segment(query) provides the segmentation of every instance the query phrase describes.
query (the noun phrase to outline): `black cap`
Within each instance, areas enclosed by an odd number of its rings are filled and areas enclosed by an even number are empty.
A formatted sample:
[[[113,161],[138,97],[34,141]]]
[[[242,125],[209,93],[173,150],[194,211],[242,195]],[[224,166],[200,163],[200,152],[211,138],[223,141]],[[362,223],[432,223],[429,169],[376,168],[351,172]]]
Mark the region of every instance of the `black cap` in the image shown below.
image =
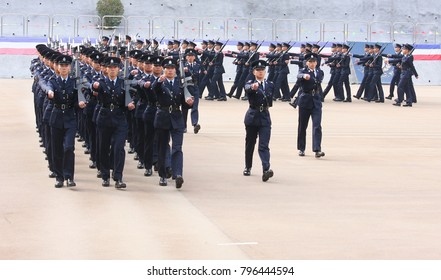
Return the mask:
[[[203,40],[201,44],[203,45],[207,45],[208,43],[208,41],[204,40]]]
[[[194,48],[198,45],[194,42],[190,41],[189,44],[191,46]]]
[[[306,46],[303,42],[300,47],[301,48],[305,48]]]
[[[258,61],[254,61],[251,65],[252,69],[265,69],[267,65],[267,62],[264,60],[256,60]]]
[[[317,61],[318,55],[315,53],[310,52],[310,53],[305,54],[304,58],[306,62],[307,61],[311,61],[309,62]]]
[[[151,40],[153,41],[153,44],[157,45],[160,43],[155,39]]]
[[[336,43],[332,43],[331,49],[332,48],[337,48],[337,44]]]
[[[186,57],[188,55],[198,56],[197,55],[197,54],[195,50],[193,49],[186,49],[185,52]]]
[[[343,46],[343,44],[339,43],[336,44],[337,48],[342,48]]]
[[[312,48],[312,45],[310,43],[306,43],[305,47],[306,46],[308,48]]]
[[[208,44],[214,45],[216,43],[212,40],[208,40]]]
[[[222,42],[218,41],[217,42],[216,40],[215,45],[220,46],[224,45],[223,44]]]
[[[371,49],[374,49],[374,45],[369,45],[370,50]]]
[[[141,54],[141,51],[137,50],[133,50],[129,52],[129,57],[134,57],[139,54]]]
[[[363,48],[369,48],[371,46],[369,44],[365,44],[365,47]]]
[[[144,43],[143,39],[137,39],[136,42],[138,44],[142,44],[140,45],[144,44]]]
[[[246,46],[250,47],[250,43],[249,42],[245,42],[244,45],[245,46]]]
[[[107,62],[106,63],[106,59],[109,57],[106,57],[104,54],[98,61],[99,64],[103,66],[105,66]]]
[[[397,43],[395,44],[395,48],[402,48],[402,45]]]
[[[282,44],[281,43],[277,43],[276,46],[278,47],[282,47]]]
[[[375,43],[374,48],[381,49],[382,46],[378,44],[376,44]]]
[[[238,41],[237,44],[237,46],[242,46],[243,48],[244,44],[242,42]]]
[[[169,68],[171,67],[175,68],[177,67],[176,63],[174,59],[164,59],[162,62],[162,66],[165,68]]]
[[[150,64],[152,63],[151,60],[153,56],[154,55],[149,54],[145,54],[141,56],[141,57],[137,60],[146,64]]]
[[[269,48],[276,48],[276,45],[272,43],[270,43],[269,46]]]
[[[317,44],[313,44],[312,47],[313,48],[317,48],[318,50],[321,46]]]
[[[152,42],[148,39],[145,39],[145,41],[146,45],[150,45],[151,43]]]
[[[114,38],[114,40],[119,40],[119,36],[115,35]]]
[[[94,61],[92,62],[99,63],[100,59],[104,56],[103,55],[99,53],[95,53],[92,57],[91,55],[91,59]]]
[[[131,41],[131,36],[127,35],[125,35],[125,39]]]
[[[109,57],[107,61],[107,66],[119,66],[121,62],[121,59],[117,57]]]
[[[53,62],[57,62],[57,60],[62,54],[58,52],[54,52],[47,58]]]
[[[250,46],[256,46],[257,48],[258,44],[259,43],[252,41],[251,41],[250,44]]]
[[[346,44],[342,44],[342,48],[345,49],[349,49],[350,47]]]
[[[174,44],[178,45],[178,46],[182,43],[178,40],[174,40],[173,43]]]
[[[284,42],[282,43],[282,47],[288,47],[289,49],[290,45],[288,43]]]
[[[160,56],[153,56],[150,61],[156,66],[162,66],[162,61],[163,63],[164,58]]]
[[[62,65],[68,65],[72,63],[72,57],[71,57],[67,55],[61,55],[57,57],[56,62],[57,64]]]
[[[169,46],[173,45],[173,41],[168,41],[167,45]]]
[[[188,40],[184,40],[183,39],[182,44],[184,44],[188,45],[189,43],[189,41]]]
[[[413,50],[414,47],[412,45],[408,44],[404,44],[403,47],[403,49],[409,50],[409,51]]]
[[[102,36],[102,40],[105,41],[109,41],[110,40],[109,37],[105,36]]]

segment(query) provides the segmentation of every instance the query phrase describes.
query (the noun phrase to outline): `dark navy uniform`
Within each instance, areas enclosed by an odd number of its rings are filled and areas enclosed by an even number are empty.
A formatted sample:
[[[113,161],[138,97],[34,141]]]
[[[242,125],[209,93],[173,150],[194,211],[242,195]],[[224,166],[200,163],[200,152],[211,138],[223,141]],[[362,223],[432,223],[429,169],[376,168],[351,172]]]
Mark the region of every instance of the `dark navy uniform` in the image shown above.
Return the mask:
[[[75,135],[77,127],[77,115],[76,111],[78,107],[78,97],[74,79],[67,77],[55,76],[48,81],[48,95],[53,93],[53,102],[54,106],[50,116],[49,123],[51,127],[51,138],[53,154],[53,171],[55,172],[57,182],[55,186],[60,188],[63,184],[63,180],[67,180],[67,186],[75,186],[74,177],[75,153],[74,155]],[[66,55],[62,55],[57,58],[58,65],[70,65],[72,62],[72,58]]]
[[[309,119],[312,118],[313,133],[312,134],[313,139],[312,144],[312,149],[315,153],[316,158],[317,157],[325,156],[321,150],[322,130],[321,124],[322,114],[322,108],[321,95],[317,89],[323,78],[323,72],[316,69],[310,69],[307,67],[299,72],[297,77],[301,86],[301,90],[300,90],[297,104],[299,108],[297,148],[300,156],[304,156],[304,152],[306,147],[306,132],[308,125]],[[315,54],[311,53],[304,58],[312,62],[316,61]],[[309,75],[309,80],[305,79],[306,75]]]
[[[128,130],[126,100],[126,94],[124,90],[124,79],[116,78],[112,81],[107,77],[103,80],[98,81],[99,85],[97,89],[99,101],[102,105],[98,114],[96,121],[99,133],[100,144],[101,174],[103,181],[103,186],[109,186],[110,169],[113,170],[112,176],[115,181],[115,188],[125,188],[126,184],[122,182],[125,159],[125,152],[124,148],[127,137]],[[118,66],[121,62],[119,58],[109,58],[106,66]],[[112,168],[110,159],[111,153],[113,156],[113,161]]]
[[[358,58],[359,58],[359,61],[355,64],[360,65],[364,66],[363,76],[362,80],[360,84],[356,94],[352,96],[358,99],[360,99],[365,91],[365,89],[368,83],[369,73],[370,69],[369,65],[373,57],[372,56],[369,51],[371,45],[367,44],[365,46],[365,54],[361,55],[354,54],[353,57]]]
[[[239,52],[226,53],[225,56],[230,57],[235,57],[233,64],[236,65],[236,73],[234,81],[229,93],[226,95],[231,98],[233,95],[239,84],[241,75],[242,75],[243,71],[243,64],[245,63],[242,58],[237,57],[238,54],[243,53],[243,48],[244,44],[242,42],[238,42],[237,45]]]
[[[200,96],[198,85],[199,75],[201,70],[200,64],[196,60],[192,63],[185,61],[184,66],[187,70],[185,73],[185,78],[187,81],[187,88],[192,96],[194,97],[194,101],[191,110],[191,122],[195,135],[199,132],[200,128],[199,119],[199,112],[198,108]],[[189,108],[187,106],[183,106],[182,111],[183,116],[184,120],[185,128],[187,128],[187,120]],[[196,56],[196,51],[189,49],[185,51],[187,56],[191,55]]]
[[[220,48],[219,50],[215,50],[215,54],[211,62],[213,69],[213,74],[209,88],[209,95],[213,98],[218,98],[218,101],[227,101],[225,88],[223,82],[222,76],[225,72],[223,64],[224,55]],[[217,42],[214,44],[219,47],[222,47],[223,43]]]
[[[274,91],[276,95],[281,89],[282,97],[282,101],[290,101],[290,93],[288,81],[288,74],[290,73],[289,68],[286,62],[290,57],[290,55],[284,51],[274,64],[280,67],[279,68],[277,79],[275,83],[275,87]],[[285,43],[284,42],[283,47],[288,48],[289,48],[289,44]]]
[[[341,58],[337,65],[336,66],[341,69],[340,72],[340,76],[337,84],[338,86],[337,93],[337,97],[340,99],[344,100],[344,102],[351,102],[351,90],[349,80],[349,75],[351,74],[350,67],[350,60],[351,62],[350,54],[346,52],[347,53],[342,53]],[[349,46],[345,44],[343,44],[342,48],[348,51],[349,47]],[[345,100],[343,85],[344,85],[346,93],[346,98]]]
[[[386,97],[386,99],[392,99],[394,96],[394,91],[396,86],[398,86],[401,74],[401,68],[397,66],[401,61],[403,55],[401,52],[402,45],[396,43],[395,48],[396,52],[393,54],[386,54],[388,55],[383,54],[383,56],[390,58],[389,63],[393,68],[393,75],[390,84],[389,92],[389,96]]]
[[[383,61],[382,55],[378,53],[381,48],[381,45],[376,44],[374,47],[378,50],[373,56],[374,56],[372,61],[369,66],[372,68],[373,74],[372,79],[369,84],[367,88],[367,97],[368,101],[374,101],[382,103],[384,102],[384,94],[381,81],[381,76],[383,73],[382,67]]]
[[[418,79],[418,74],[413,63],[414,59],[413,55],[408,52],[414,49],[413,45],[405,44],[403,47],[403,56],[400,65],[401,69],[401,73],[400,80],[398,86],[398,99],[394,100],[397,101],[392,105],[400,106],[404,99],[404,94],[406,94],[406,104],[403,106],[410,107],[416,102],[416,98],[414,90],[412,88],[412,78],[413,74]]]
[[[184,99],[184,94],[180,84],[179,78],[176,77],[172,80],[165,79],[162,83],[160,79],[156,80],[152,86],[156,94],[157,98],[158,108],[154,122],[154,126],[158,137],[158,166],[161,186],[167,185],[166,160],[166,151],[169,146],[170,136],[172,140],[171,165],[174,179],[176,180],[176,188],[181,188],[183,183],[183,154],[182,150],[184,127],[184,120],[182,115],[181,106],[187,106]],[[176,67],[173,60],[169,59],[163,61],[163,67]]]
[[[262,180],[266,181],[273,176],[273,172],[270,168],[270,155],[269,144],[271,133],[271,121],[269,109],[272,106],[274,85],[272,82],[263,79],[265,75],[264,73],[261,81],[254,79],[248,81],[245,86],[245,91],[248,97],[249,107],[246,113],[244,121],[246,130],[245,157],[245,169],[243,173],[245,176],[249,176],[252,166],[252,160],[257,137],[259,138],[258,150],[260,159],[261,159],[263,172]],[[267,64],[262,60],[257,60],[250,67],[254,69],[264,70]],[[258,83],[257,89],[253,88],[256,83]]]

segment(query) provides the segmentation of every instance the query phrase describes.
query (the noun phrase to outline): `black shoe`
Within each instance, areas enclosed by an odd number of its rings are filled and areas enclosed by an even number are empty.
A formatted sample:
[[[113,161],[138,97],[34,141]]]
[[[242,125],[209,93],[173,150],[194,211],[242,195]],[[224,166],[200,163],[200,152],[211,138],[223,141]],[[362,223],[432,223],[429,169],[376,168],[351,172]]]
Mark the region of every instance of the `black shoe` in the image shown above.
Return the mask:
[[[83,142],[85,140],[81,137],[80,137],[76,140],[79,142]]]
[[[85,149],[84,152],[84,154],[90,154],[90,150],[89,149]]]
[[[265,182],[269,180],[269,178],[273,177],[274,173],[271,169],[268,170],[263,172],[262,179],[263,182]]]
[[[137,160],[139,160],[139,157],[137,153],[136,153],[134,157],[135,162]]]
[[[407,104],[403,104],[403,107],[412,107],[412,103],[405,103]]]
[[[39,143],[43,143],[43,139],[41,138],[39,138]]]
[[[183,180],[182,176],[177,176],[175,181],[176,185],[176,188],[179,189],[181,188],[184,182],[184,178]]]
[[[302,157],[305,156],[305,152],[301,150],[300,149],[298,155]]]
[[[217,100],[218,101],[227,101],[227,98],[226,97],[222,97]]]
[[[400,102],[398,98],[394,99],[394,102],[399,103]]]
[[[84,143],[82,145],[83,148],[87,147],[87,145],[88,144]]]
[[[64,181],[60,180],[57,179],[55,184],[55,188],[59,188],[63,187],[63,182]]]
[[[325,153],[321,151],[317,151],[316,153],[315,151],[315,157],[318,158],[326,156],[325,155]]]
[[[166,178],[168,179],[172,177],[173,171],[172,173],[172,168],[171,167],[167,167],[166,170]]]
[[[333,101],[337,102],[341,102],[344,100],[339,98],[334,98]]]
[[[152,169],[146,169],[144,173],[144,177],[145,176],[149,177],[152,176]]]
[[[235,95],[233,96],[232,97],[239,100],[240,98],[240,96]]]
[[[386,97],[385,98],[390,100],[394,97],[390,95]]]
[[[135,153],[135,152],[134,148],[130,148],[128,152],[128,154],[132,154]]]
[[[126,188],[126,183],[125,183],[121,180],[116,180],[115,184],[115,188],[119,189],[124,188]]]
[[[349,102],[352,102],[352,100],[350,99],[346,99],[342,101],[347,103]]]
[[[401,106],[401,103],[397,102],[396,102],[391,105],[395,106]]]
[[[76,185],[76,183],[71,179],[67,179],[67,187],[75,187]]]
[[[290,102],[289,105],[293,107],[295,110],[297,106],[295,103],[294,103]]]
[[[102,178],[101,170],[100,172],[98,169],[97,174],[97,178]]]
[[[153,165],[155,173],[156,172],[159,170],[158,167],[157,163],[156,163],[154,164]]]
[[[209,96],[207,96],[206,98],[205,96],[205,100],[213,101],[215,99],[213,97]]]
[[[240,99],[245,101],[249,99],[247,98],[249,97],[245,96]]]
[[[227,97],[232,98],[233,94],[234,93],[229,92],[231,93],[229,93],[225,96],[229,96]]]
[[[159,183],[160,186],[167,186],[167,179],[162,177],[161,176]]]
[[[198,124],[197,123],[194,127],[194,134],[197,134],[201,128],[202,127]]]
[[[353,95],[354,98],[359,99],[360,99],[360,97],[356,95]]]
[[[281,101],[284,102],[289,102],[292,101],[288,98],[282,98]]]
[[[251,172],[251,168],[245,168],[243,172],[243,175],[246,176],[250,176]]]
[[[102,182],[102,186],[105,187],[109,187],[110,185],[109,179],[103,179]]]
[[[384,103],[384,100],[375,100],[375,103]]]
[[[144,169],[145,167],[143,163],[139,162],[137,166],[137,169]]]
[[[48,176],[50,177],[48,178],[56,178],[56,176],[55,172],[51,172]]]
[[[40,147],[44,147],[44,144],[42,143],[38,146]]]
[[[89,164],[89,168],[91,169],[95,169],[97,167],[96,162],[92,162]]]

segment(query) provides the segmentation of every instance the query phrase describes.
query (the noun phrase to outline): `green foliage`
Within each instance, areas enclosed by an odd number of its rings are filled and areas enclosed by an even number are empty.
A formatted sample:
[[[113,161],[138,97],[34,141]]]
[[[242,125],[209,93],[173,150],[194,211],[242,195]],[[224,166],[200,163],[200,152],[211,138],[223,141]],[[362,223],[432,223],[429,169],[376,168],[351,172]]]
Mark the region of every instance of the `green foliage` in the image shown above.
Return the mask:
[[[99,0],[97,3],[96,11],[97,9],[98,14],[101,18],[106,15],[107,16],[120,16],[124,14],[124,7],[121,1],[122,0]],[[121,18],[115,17],[116,18],[110,17],[109,18],[105,18],[102,24],[106,27],[118,27],[121,22]]]

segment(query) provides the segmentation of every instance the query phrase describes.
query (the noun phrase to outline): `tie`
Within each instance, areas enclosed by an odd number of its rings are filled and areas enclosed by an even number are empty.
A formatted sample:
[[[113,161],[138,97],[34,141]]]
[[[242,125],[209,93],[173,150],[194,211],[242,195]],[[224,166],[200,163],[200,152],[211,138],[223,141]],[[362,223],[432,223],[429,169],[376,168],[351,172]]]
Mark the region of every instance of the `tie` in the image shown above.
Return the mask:
[[[63,85],[65,85],[67,80],[65,79],[63,79]]]
[[[171,87],[173,87],[173,83],[170,79],[169,83]]]

